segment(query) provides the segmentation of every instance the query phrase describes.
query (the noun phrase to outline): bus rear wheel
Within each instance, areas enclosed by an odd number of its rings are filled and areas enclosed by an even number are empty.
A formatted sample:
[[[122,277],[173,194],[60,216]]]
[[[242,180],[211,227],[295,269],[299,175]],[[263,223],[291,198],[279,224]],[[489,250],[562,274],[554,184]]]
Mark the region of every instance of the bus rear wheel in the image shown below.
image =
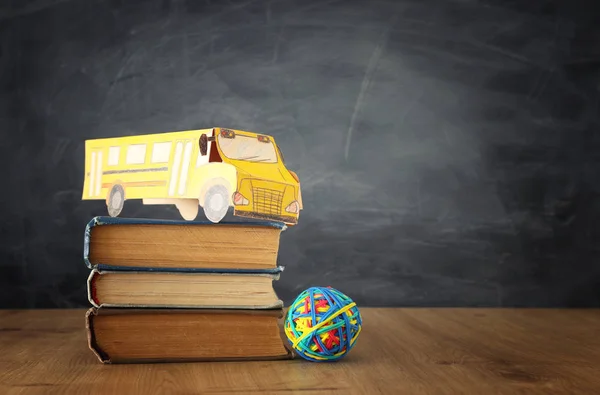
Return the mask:
[[[125,199],[125,192],[122,186],[117,184],[112,187],[109,194],[109,197],[107,201],[107,206],[108,212],[111,217],[117,217],[121,212],[123,208]]]
[[[197,199],[180,199],[176,204],[177,209],[178,209],[180,214],[185,220],[190,221],[194,220],[196,218],[199,211],[199,203]]]
[[[213,185],[207,192],[204,198],[203,209],[206,216],[211,222],[216,223],[220,222],[225,216],[229,207],[229,198],[230,194],[225,186],[221,185]]]

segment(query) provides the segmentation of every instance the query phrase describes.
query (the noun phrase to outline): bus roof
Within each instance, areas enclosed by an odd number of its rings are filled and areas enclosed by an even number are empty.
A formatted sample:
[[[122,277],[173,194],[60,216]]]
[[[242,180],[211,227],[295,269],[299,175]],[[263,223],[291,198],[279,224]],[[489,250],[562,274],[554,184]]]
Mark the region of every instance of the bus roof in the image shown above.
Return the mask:
[[[217,132],[224,129],[233,131],[236,134],[254,137],[261,135],[268,136],[264,134],[228,128],[214,127],[215,128],[196,129],[148,134],[138,135],[132,135],[109,137],[90,139],[86,140],[86,142],[94,143],[95,142],[99,143],[112,142],[124,144],[129,143],[140,143],[161,140],[170,140],[186,137],[190,134],[200,134],[205,133],[208,135],[212,135],[213,131]]]

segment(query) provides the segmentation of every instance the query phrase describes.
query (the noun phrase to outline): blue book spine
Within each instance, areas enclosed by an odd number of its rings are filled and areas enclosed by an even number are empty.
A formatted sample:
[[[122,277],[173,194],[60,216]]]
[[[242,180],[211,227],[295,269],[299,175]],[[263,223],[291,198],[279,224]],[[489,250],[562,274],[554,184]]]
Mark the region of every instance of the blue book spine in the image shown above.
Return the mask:
[[[274,274],[281,273],[284,269],[283,265],[270,269],[239,269],[183,268],[137,267],[105,265],[101,263],[96,264],[92,264],[89,259],[89,253],[92,229],[97,226],[112,225],[161,225],[210,226],[223,226],[227,225],[244,226],[263,226],[277,228],[284,232],[287,228],[286,223],[271,221],[253,221],[225,222],[214,223],[207,221],[193,221],[152,219],[140,218],[139,219],[98,216],[89,221],[85,228],[84,237],[84,245],[83,254],[84,262],[89,269],[107,270],[114,271],[136,271],[159,272],[224,273],[241,273]]]

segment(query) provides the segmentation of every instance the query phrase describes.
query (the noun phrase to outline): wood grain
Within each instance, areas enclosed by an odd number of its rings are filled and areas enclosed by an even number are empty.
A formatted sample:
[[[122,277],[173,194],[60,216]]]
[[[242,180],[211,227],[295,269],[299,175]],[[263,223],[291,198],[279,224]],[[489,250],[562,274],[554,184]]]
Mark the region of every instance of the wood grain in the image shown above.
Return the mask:
[[[84,323],[85,310],[36,310],[22,311],[0,310],[0,394],[122,394],[261,393],[312,394],[337,393],[444,394],[448,393],[479,394],[598,394],[600,386],[600,310],[478,309],[363,309],[363,331],[354,349],[346,358],[336,363],[313,363],[302,360],[263,362],[214,362],[179,364],[128,365],[102,365],[87,347]]]

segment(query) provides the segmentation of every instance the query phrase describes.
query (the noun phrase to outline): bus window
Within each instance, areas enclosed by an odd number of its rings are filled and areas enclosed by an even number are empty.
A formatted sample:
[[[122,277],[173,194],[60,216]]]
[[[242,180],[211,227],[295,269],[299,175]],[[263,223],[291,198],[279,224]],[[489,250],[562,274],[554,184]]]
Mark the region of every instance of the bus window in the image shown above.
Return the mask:
[[[109,148],[108,159],[108,165],[111,166],[115,166],[119,164],[119,160],[120,148],[119,146],[113,146]]]
[[[169,160],[171,149],[171,142],[161,142],[159,143],[154,143],[153,148],[151,161],[154,163],[167,163]]]
[[[135,145],[130,145],[127,152],[126,163],[129,164],[144,164],[145,162],[146,144],[139,144]]]

